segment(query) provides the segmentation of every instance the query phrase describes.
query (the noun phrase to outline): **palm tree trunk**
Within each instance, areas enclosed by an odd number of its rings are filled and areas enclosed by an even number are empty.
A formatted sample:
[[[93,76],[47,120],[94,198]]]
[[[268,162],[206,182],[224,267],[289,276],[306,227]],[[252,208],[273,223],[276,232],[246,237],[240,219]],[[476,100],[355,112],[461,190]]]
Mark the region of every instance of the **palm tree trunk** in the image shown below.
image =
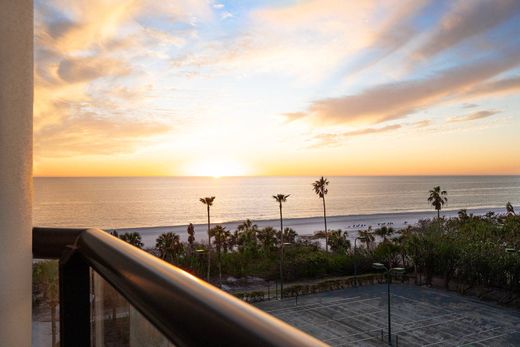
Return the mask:
[[[280,218],[281,236],[280,241],[281,239],[280,256],[280,298],[283,298],[283,280],[284,278],[283,273],[284,253],[284,237],[283,224],[282,209],[282,205],[281,201],[279,206],[280,210]]]
[[[322,199],[323,203],[324,218],[325,232],[326,250],[327,253],[328,251],[328,231],[327,227],[326,210],[325,198],[324,195]]]
[[[211,245],[210,226],[210,207],[211,206],[207,205],[208,225],[208,251],[207,249],[208,255],[207,275],[207,281],[209,284],[210,278],[211,258]]]
[[[438,216],[437,217],[439,221],[440,218],[440,209],[437,209],[437,212]]]

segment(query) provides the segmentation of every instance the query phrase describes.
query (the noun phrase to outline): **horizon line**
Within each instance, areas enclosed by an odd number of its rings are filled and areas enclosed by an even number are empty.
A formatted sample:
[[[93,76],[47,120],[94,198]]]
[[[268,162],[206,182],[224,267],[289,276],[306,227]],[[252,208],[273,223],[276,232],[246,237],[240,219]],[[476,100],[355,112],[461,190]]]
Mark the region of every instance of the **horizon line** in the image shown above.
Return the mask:
[[[520,176],[520,173],[513,173],[511,174],[406,174],[398,175],[400,174],[380,175],[375,174],[359,175],[291,175],[235,175],[237,176],[229,175],[218,176],[184,175],[94,175],[86,176],[64,175],[33,175],[32,178],[211,178],[215,179],[228,178],[246,178],[275,177],[334,177],[511,177]]]

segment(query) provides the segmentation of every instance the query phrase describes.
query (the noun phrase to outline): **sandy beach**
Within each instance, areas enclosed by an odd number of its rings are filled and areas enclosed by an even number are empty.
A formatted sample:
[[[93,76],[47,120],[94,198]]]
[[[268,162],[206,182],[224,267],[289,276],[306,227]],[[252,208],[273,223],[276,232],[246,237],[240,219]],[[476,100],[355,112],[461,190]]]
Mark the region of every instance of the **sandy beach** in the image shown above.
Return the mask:
[[[404,228],[408,225],[417,223],[420,219],[426,219],[436,217],[436,211],[420,211],[416,212],[404,212],[373,214],[337,216],[331,216],[327,217],[328,229],[340,229],[347,231],[352,242],[357,235],[357,231],[366,229],[370,227],[373,229],[383,226],[390,226],[396,229],[400,229]],[[158,226],[134,228],[127,228],[115,229],[120,233],[137,231],[141,234],[145,248],[154,247],[156,238],[161,234],[167,232],[174,232],[178,234],[183,242],[187,241],[187,225],[180,225],[176,226]],[[284,227],[288,227],[292,228],[300,235],[311,235],[316,231],[323,230],[323,217],[315,217],[284,219]],[[195,237],[197,241],[205,242],[207,239],[207,224],[195,224]],[[504,208],[480,208],[478,209],[468,209],[468,213],[472,213],[476,215],[483,215],[490,211],[497,213],[504,213]],[[271,226],[275,228],[279,228],[279,219],[270,219],[268,220],[252,220],[260,228]],[[235,230],[243,221],[233,221],[231,222],[217,223],[231,230]],[[458,210],[443,210],[440,215],[448,218],[457,216]]]

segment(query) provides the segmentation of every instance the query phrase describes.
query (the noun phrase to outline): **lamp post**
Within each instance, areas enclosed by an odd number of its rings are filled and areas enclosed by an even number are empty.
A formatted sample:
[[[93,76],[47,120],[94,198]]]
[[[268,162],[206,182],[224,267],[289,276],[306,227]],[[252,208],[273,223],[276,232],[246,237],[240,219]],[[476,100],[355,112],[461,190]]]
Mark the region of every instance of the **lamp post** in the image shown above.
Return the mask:
[[[362,239],[360,237],[356,237],[354,241],[354,284],[356,288],[357,286],[357,256],[356,258],[357,252],[357,242],[358,238],[360,240]]]
[[[391,313],[390,290],[390,277],[392,273],[396,273],[401,274],[405,272],[405,269],[401,267],[390,268],[390,269],[385,266],[384,264],[380,263],[373,263],[373,268],[379,270],[384,270],[387,281],[387,298],[388,302],[387,306],[388,310],[388,319],[387,317],[388,325],[388,345],[392,347],[391,328]]]
[[[284,275],[283,277],[284,271],[284,247],[287,246],[291,245],[293,243],[286,242],[282,242],[281,244],[281,248],[280,271],[280,299],[283,299],[283,293]],[[283,239],[283,232],[282,234],[282,241]]]

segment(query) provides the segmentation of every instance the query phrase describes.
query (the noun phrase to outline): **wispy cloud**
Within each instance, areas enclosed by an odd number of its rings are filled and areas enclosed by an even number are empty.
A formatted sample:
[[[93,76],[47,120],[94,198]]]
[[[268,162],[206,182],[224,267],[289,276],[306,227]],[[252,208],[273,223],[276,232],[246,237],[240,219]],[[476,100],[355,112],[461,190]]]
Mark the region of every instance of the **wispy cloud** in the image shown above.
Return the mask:
[[[486,31],[511,18],[520,14],[520,2],[516,0],[476,0],[472,1],[462,0],[452,2],[452,7],[421,47],[414,53],[422,58],[427,58],[435,55],[472,37],[474,37]]]
[[[81,155],[112,155],[118,153],[130,152],[151,142],[159,135],[165,135],[173,129],[170,125],[150,121],[119,117],[106,117],[83,113],[79,116],[67,118],[64,122],[54,126],[49,126],[41,130],[38,135],[41,139],[34,145],[41,158]]]
[[[429,126],[433,123],[432,122],[431,120],[420,120],[422,121],[418,121],[411,124],[411,127],[416,128],[424,128]]]
[[[483,110],[485,111],[480,111],[465,115],[452,117],[448,118],[448,123],[455,123],[464,122],[482,119],[490,117],[499,113],[501,111],[489,110]]]
[[[307,116],[312,119],[331,124],[375,124],[403,117],[417,110],[439,102],[446,97],[461,94],[480,83],[484,82],[489,79],[520,64],[520,48],[516,48],[503,53],[498,57],[479,61],[475,63],[458,66],[439,72],[428,78],[384,84],[367,89],[358,94],[318,100],[313,102],[308,109]]]
[[[35,38],[36,73],[35,78],[35,139],[36,159],[53,156],[104,154],[123,151],[133,152],[138,144],[142,145],[171,130],[173,126],[165,119],[161,119],[152,105],[146,102],[146,95],[152,93],[155,83],[144,70],[143,66],[150,57],[156,61],[161,59],[161,50],[182,46],[190,35],[190,31],[167,32],[156,27],[142,24],[151,17],[174,20],[178,23],[191,21],[194,17],[207,19],[212,17],[211,6],[205,1],[173,2],[163,2],[144,0],[109,1],[103,0],[81,0],[70,2],[55,0],[53,1],[36,1]]]
[[[314,143],[310,146],[317,148],[325,146],[335,146],[340,144],[344,141],[349,138],[363,136],[367,135],[385,133],[395,131],[401,129],[403,125],[397,124],[376,128],[370,127],[366,128],[362,128],[339,133],[324,133],[314,136],[311,141]]]
[[[511,92],[520,89],[520,76],[515,76],[501,79],[480,84],[469,90],[466,94],[470,96],[476,96],[478,95],[493,94]]]

